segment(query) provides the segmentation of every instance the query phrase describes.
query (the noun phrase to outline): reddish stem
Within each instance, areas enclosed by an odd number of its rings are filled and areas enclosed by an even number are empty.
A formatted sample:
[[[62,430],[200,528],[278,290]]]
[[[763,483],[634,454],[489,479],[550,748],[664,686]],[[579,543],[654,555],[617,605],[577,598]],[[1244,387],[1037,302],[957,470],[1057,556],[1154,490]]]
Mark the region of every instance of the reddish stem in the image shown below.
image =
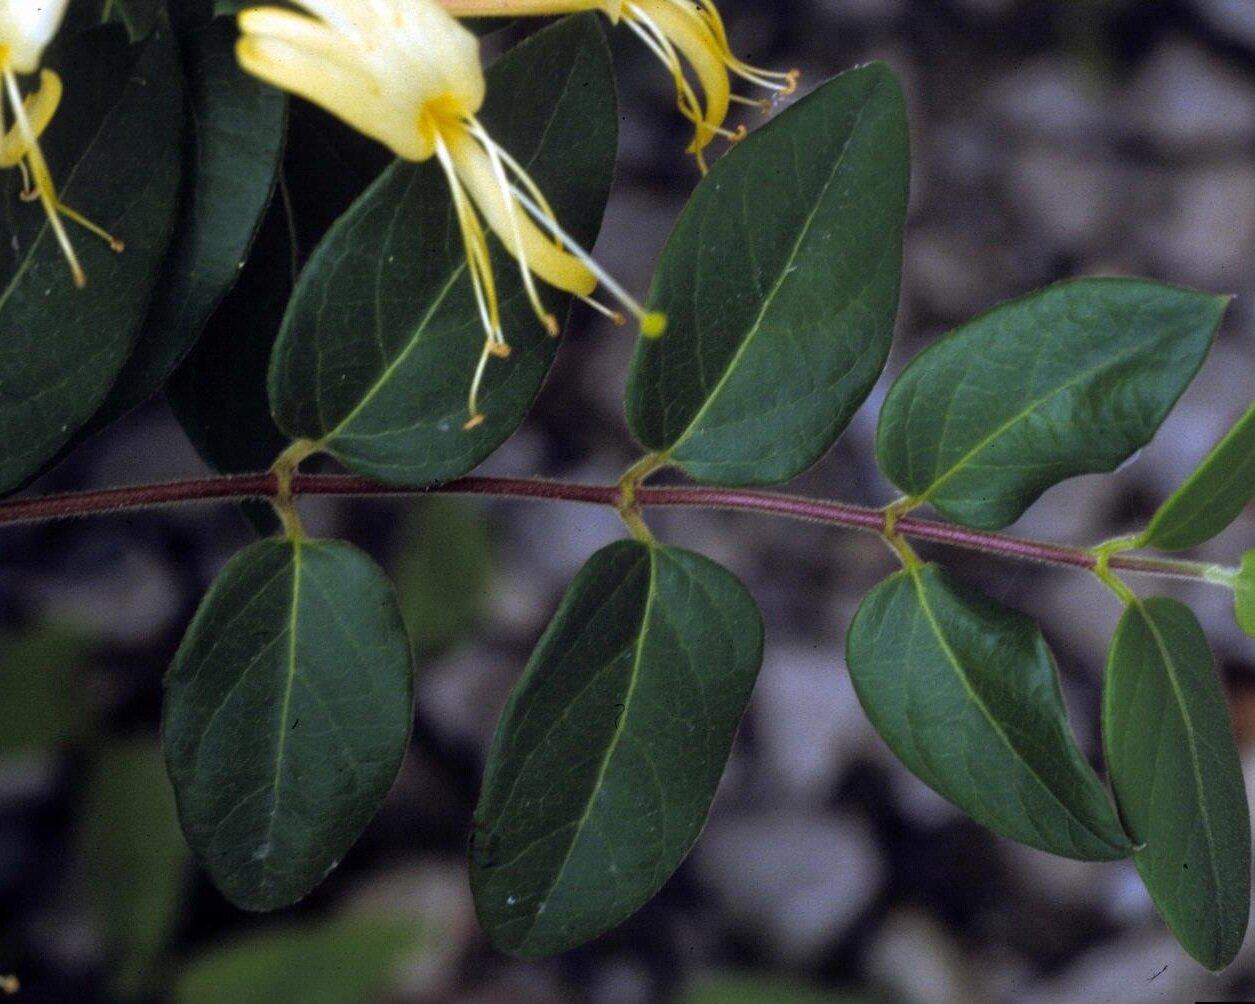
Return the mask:
[[[273,498],[277,491],[276,476],[266,472],[63,494],[0,502],[0,525],[39,522],[165,506],[183,503]],[[427,488],[397,488],[354,476],[296,474],[292,485],[294,495],[363,496],[412,496],[428,494],[454,494],[531,499],[617,506],[620,501],[620,487],[565,483],[531,479],[468,477]],[[642,507],[681,507],[751,511],[871,532],[882,532],[885,514],[877,509],[765,492],[703,487],[639,487],[635,496]],[[1098,559],[1088,549],[1023,539],[907,516],[895,524],[901,536],[1048,564],[1093,570]],[[1209,565],[1115,554],[1108,563],[1113,570],[1195,579],[1203,578]]]

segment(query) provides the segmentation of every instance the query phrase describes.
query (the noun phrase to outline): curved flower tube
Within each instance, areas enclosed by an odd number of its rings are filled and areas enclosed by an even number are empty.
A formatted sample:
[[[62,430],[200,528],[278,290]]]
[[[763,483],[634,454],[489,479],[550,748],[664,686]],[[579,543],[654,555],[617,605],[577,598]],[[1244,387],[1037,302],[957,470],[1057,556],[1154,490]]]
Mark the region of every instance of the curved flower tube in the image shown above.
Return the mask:
[[[744,125],[733,131],[724,125],[732,103],[751,105],[769,113],[777,98],[795,93],[800,71],[775,72],[758,69],[737,58],[731,50],[722,18],[712,0],[439,0],[446,10],[458,17],[554,15],[587,10],[601,10],[613,24],[623,23],[632,30],[671,73],[676,87],[678,111],[694,125],[695,135],[686,152],[693,153],[703,174],[708,170],[704,150],[718,135],[734,143],[747,135]],[[751,100],[732,93],[729,76],[739,77],[752,85],[774,92],[770,98]],[[681,58],[691,67],[702,96],[687,76]]]
[[[239,15],[238,61],[251,74],[320,105],[410,162],[437,159],[449,184],[486,340],[468,395],[469,429],[484,421],[476,399],[489,358],[508,356],[484,224],[493,231],[517,262],[532,309],[551,336],[559,333],[558,321],[542,304],[533,276],[587,300],[600,281],[639,319],[645,336],[660,335],[666,321],[658,314],[645,312],[561,228],[543,195],[518,163],[493,140],[475,116],[484,100],[485,82],[479,63],[479,41],[433,0],[293,0],[311,16],[273,7],[250,8]],[[593,302],[599,309],[622,322],[622,316]]]
[[[36,73],[44,51],[59,27],[69,0],[0,0],[0,75],[3,79],[4,94],[0,98],[0,169],[17,167],[22,172],[24,184],[23,199],[41,201],[78,288],[86,285],[86,277],[61,220],[62,216],[72,220],[103,239],[116,251],[123,251],[123,244],[61,201],[39,144],[39,139],[52,120],[61,101],[63,90],[61,79],[52,70],[42,69],[38,89],[23,98],[16,75]],[[6,132],[3,103],[7,100],[16,124]]]

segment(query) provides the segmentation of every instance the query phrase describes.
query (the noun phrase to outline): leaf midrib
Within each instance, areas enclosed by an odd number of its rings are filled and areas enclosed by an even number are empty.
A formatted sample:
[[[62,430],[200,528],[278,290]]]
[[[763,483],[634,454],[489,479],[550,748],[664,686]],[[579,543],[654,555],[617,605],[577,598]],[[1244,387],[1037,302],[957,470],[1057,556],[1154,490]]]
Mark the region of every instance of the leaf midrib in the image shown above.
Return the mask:
[[[603,786],[610,764],[623,737],[632,711],[634,696],[639,682],[642,659],[657,591],[657,581],[659,557],[656,548],[651,546],[649,550],[650,576],[637,644],[627,689],[622,702],[623,708],[598,770],[579,820],[572,830],[572,835],[562,861],[545,893],[546,900],[561,883],[577,844],[591,816],[595,802]],[[539,921],[541,914],[539,910],[533,913],[525,934],[520,941],[520,945],[525,945]]]
[[[280,713],[278,717],[278,734],[273,772],[274,778],[272,785],[272,804],[263,841],[257,852],[263,862],[270,858],[273,847],[273,835],[281,804],[283,767],[289,730],[286,725],[290,710],[296,675],[298,641],[298,630],[302,569],[302,541],[292,540],[293,554],[292,598],[289,613],[288,632],[289,636],[288,657],[284,683],[284,690]]]
[[[678,450],[696,431],[706,415],[720,397],[733,376],[739,369],[741,361],[759,334],[770,310],[789,276],[803,245],[856,138],[869,104],[880,86],[878,81],[873,91],[859,108],[854,122],[829,175],[822,186],[813,206],[772,288],[765,299],[756,318],[725,368],[719,380],[707,396],[705,401],[676,440],[664,452],[669,455]]]
[[[919,569],[910,569],[910,574],[923,613],[946,658],[969,697],[1005,746],[1038,784],[1063,811],[1103,846],[1118,848],[1066,805],[1040,775],[1035,768],[1016,748],[984,702],[971,685],[956,655],[945,637],[928,601]]]
[[[1107,369],[1117,365],[1146,348],[1141,344],[1135,344],[1124,351],[1075,376],[1032,401],[1023,409],[1011,416],[968,450],[940,476],[934,475],[934,480],[924,491],[914,496],[919,505],[932,500],[943,485],[958,474],[980,454],[1008,432],[1014,426],[1028,419],[1036,411],[1080,382],[1086,380]]]
[[[1203,796],[1204,782],[1199,769],[1200,759],[1198,749],[1196,730],[1186,705],[1185,696],[1178,677],[1176,665],[1158,625],[1147,609],[1145,602],[1139,598],[1135,602],[1138,613],[1144,621],[1157,649],[1183,724],[1190,755],[1190,771],[1194,780],[1195,796],[1208,850],[1208,864],[1214,887],[1218,894],[1224,888],[1216,864],[1216,844],[1208,806]],[[1223,922],[1221,910],[1216,910],[1216,934],[1222,942],[1226,933],[1221,927]]]

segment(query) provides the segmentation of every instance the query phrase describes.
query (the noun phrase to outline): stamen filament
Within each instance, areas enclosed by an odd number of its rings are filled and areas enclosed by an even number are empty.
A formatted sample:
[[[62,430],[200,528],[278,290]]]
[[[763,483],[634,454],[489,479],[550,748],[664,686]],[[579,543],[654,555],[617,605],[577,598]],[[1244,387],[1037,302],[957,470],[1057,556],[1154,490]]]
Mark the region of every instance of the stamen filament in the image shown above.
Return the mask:
[[[26,112],[15,74],[5,67],[3,74],[5,87],[10,100],[18,130],[26,146],[25,157],[34,179],[34,183],[56,238],[69,265],[76,287],[83,288],[86,284],[86,277],[59,217],[60,204],[51,175]]]
[[[472,115],[466,120],[472,134],[486,151],[495,177],[507,208],[507,214],[515,247],[515,256],[528,298],[536,315],[551,337],[556,337],[560,332],[558,321],[544,306],[535,287],[517,214],[518,210],[512,196],[512,187],[502,162],[501,150]]]
[[[540,226],[546,229],[588,268],[603,286],[639,321],[643,335],[652,338],[661,336],[665,332],[666,320],[664,313],[648,311],[641,305],[566,232],[557,221],[547,217],[531,198],[517,187],[512,187],[513,195],[529,212]]]

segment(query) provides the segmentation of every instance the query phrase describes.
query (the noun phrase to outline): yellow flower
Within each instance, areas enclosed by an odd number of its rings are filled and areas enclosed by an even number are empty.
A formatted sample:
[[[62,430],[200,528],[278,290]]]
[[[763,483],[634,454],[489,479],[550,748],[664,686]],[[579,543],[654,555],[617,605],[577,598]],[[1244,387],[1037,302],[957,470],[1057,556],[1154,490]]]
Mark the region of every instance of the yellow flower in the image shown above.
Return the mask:
[[[467,429],[483,421],[476,399],[489,357],[507,357],[484,222],[517,261],[531,306],[550,335],[558,335],[558,320],[542,305],[532,275],[587,300],[600,281],[640,320],[645,335],[659,335],[665,323],[661,315],[645,312],[565,234],[541,192],[521,167],[486,131],[476,117],[486,93],[477,39],[434,0],[294,0],[312,16],[270,7],[252,8],[240,13],[237,57],[244,68],[261,79],[317,103],[408,161],[424,161],[434,156],[446,175],[463,239],[470,277],[487,337],[469,393]],[[598,307],[621,321],[621,315]]]
[[[444,8],[457,17],[549,15],[588,10],[601,10],[614,24],[625,23],[669,70],[675,82],[679,110],[694,126],[695,136],[687,151],[694,154],[702,174],[707,171],[704,149],[719,135],[735,143],[747,134],[743,125],[733,132],[723,125],[733,102],[771,110],[775,98],[795,92],[800,72],[794,69],[784,73],[761,70],[733,56],[721,16],[711,0],[440,0]],[[772,98],[752,100],[731,93],[730,74],[774,93]],[[702,98],[686,75],[681,57],[690,65],[701,90]]]
[[[0,0],[0,70],[7,99],[15,121],[14,126],[6,132],[4,118],[4,97],[0,97],[0,169],[18,167],[22,172],[24,184],[23,198],[32,201],[37,198],[41,201],[58,242],[66,258],[77,286],[83,287],[87,280],[59,217],[65,216],[106,240],[116,252],[123,250],[123,245],[99,227],[60,201],[38,140],[53,118],[61,100],[63,88],[59,76],[48,68],[40,71],[40,88],[23,98],[16,75],[37,72],[44,51],[60,25],[68,0]]]

